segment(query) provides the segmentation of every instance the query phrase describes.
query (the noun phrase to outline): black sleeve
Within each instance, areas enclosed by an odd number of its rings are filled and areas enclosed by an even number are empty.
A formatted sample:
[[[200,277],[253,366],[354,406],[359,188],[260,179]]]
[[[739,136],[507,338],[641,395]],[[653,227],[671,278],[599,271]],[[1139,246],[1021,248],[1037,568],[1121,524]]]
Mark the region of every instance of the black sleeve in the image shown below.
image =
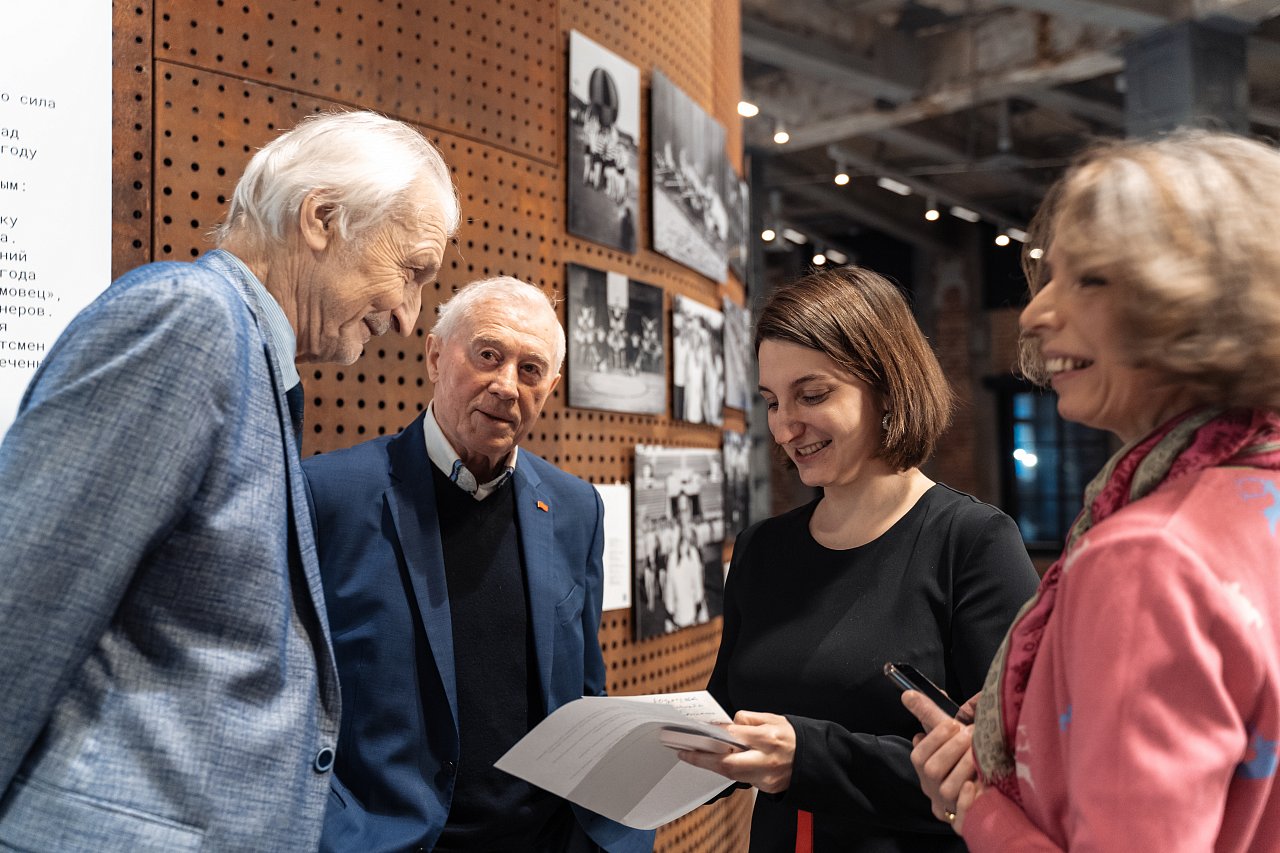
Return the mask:
[[[740,533],[735,541],[730,563],[730,569],[725,581],[722,633],[716,661],[706,689],[732,718],[738,710],[729,699],[727,685],[729,665],[737,639],[740,623],[740,610],[738,604],[740,591],[747,581],[738,570],[743,564],[752,538],[761,524],[757,523]]]
[[[744,563],[740,558],[746,552],[751,538],[758,526],[754,525],[740,533],[735,541],[730,563],[730,570],[725,582],[723,623],[721,640],[715,665],[706,689],[732,719],[738,710],[729,700],[727,686],[727,669],[736,640],[740,622],[740,617],[736,593],[745,581],[735,570]],[[713,802],[729,795],[737,790],[751,787],[748,783],[735,782],[707,802]]]
[[[1015,522],[1003,513],[993,512],[971,538],[971,547],[961,549],[963,556],[953,568],[951,642],[948,654],[949,674],[947,687],[956,701],[962,704],[980,690],[994,655],[1019,609],[1034,593],[1038,584],[1038,576],[1031,562]]]
[[[905,737],[850,732],[834,722],[787,716],[796,732],[797,743],[790,788],[779,797],[790,805],[808,811],[837,813],[893,829],[930,833],[945,833],[951,830],[933,817],[909,758],[913,743]],[[956,676],[946,686],[960,704],[980,690],[988,667],[1001,640],[1021,605],[1034,591],[1038,580],[1014,522],[1001,512],[990,510],[986,516],[960,522],[954,527],[954,546],[943,551],[954,555],[950,570],[952,607],[948,670]]]
[[[899,736],[854,733],[833,722],[788,715],[797,736],[791,788],[776,797],[789,805],[810,812],[836,814],[889,829],[936,834],[949,834],[951,829],[932,816],[929,802],[921,790],[917,776],[910,762],[911,741]]]

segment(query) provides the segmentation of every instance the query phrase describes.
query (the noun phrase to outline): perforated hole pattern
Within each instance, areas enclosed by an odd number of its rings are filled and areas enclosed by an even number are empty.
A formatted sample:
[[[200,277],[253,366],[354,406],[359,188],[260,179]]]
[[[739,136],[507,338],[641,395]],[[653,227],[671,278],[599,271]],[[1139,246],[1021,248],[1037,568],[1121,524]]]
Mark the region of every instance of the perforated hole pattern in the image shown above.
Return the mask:
[[[305,371],[308,401],[305,453],[325,452],[403,428],[432,396],[423,365],[423,345],[436,308],[457,287],[480,277],[510,273],[560,295],[569,262],[614,269],[665,289],[668,314],[675,293],[718,307],[723,294],[742,303],[741,283],[716,284],[651,251],[624,254],[566,234],[564,142],[568,31],[578,29],[640,67],[646,108],[652,67],[658,67],[727,126],[731,161],[740,168],[741,125],[735,111],[740,89],[738,4],[732,0],[584,0],[556,3],[537,0],[439,0],[435,2],[223,0],[198,5],[162,0],[115,4],[114,274],[149,260],[190,260],[211,248],[207,236],[222,215],[235,181],[253,151],[312,111],[364,107],[414,123],[442,149],[461,194],[465,222],[447,253],[440,280],[424,294],[424,312],[410,338],[377,338],[355,365]],[[561,385],[525,446],[564,469],[595,483],[631,481],[636,443],[710,448],[720,445],[720,429],[656,417],[569,408]],[[718,647],[719,621],[641,643],[634,642],[628,611],[605,612],[600,634],[611,693],[619,695],[699,689],[706,684]],[[742,792],[659,830],[658,850],[679,852],[744,850],[752,799]],[[640,246],[648,246],[648,173],[641,168]],[[648,109],[642,109],[640,162],[648,162]],[[742,431],[743,415],[729,409],[724,428]]]

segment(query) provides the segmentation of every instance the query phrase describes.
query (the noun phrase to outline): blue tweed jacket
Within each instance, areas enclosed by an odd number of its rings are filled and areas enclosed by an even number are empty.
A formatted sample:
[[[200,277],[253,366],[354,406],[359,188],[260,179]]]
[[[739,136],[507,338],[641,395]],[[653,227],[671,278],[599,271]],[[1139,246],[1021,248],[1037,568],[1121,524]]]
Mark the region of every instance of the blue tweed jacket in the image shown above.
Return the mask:
[[[70,851],[315,850],[329,786],[322,750],[336,743],[340,702],[302,476],[274,354],[257,325],[257,302],[225,253],[215,251],[195,263],[159,263],[141,267],[118,280],[71,323],[33,377],[0,456],[0,848]]]

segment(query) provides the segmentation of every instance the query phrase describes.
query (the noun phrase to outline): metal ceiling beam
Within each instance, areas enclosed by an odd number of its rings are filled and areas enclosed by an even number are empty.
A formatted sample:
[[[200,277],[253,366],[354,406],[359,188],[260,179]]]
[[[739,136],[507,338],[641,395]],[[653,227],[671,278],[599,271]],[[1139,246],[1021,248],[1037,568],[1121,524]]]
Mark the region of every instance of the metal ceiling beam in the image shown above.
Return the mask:
[[[782,193],[820,205],[830,212],[839,214],[896,239],[925,250],[934,252],[947,251],[948,247],[924,231],[922,227],[912,227],[892,217],[850,199],[850,194],[813,184],[795,183],[775,186]],[[784,180],[803,181],[809,177],[771,160],[769,172]]]
[[[1019,8],[1105,27],[1135,32],[1144,32],[1157,29],[1169,23],[1169,19],[1161,15],[1154,14],[1112,3],[1100,2],[1096,0],[1000,0],[1000,5]]]
[[[1056,64],[1015,68],[989,77],[974,84],[951,85],[891,110],[867,110],[817,122],[790,130],[791,138],[789,145],[793,150],[801,150],[914,123],[929,118],[952,113],[1003,98],[1025,96],[1027,92],[1066,83],[1078,82],[1122,70],[1123,59],[1106,51],[1085,51]]]
[[[889,128],[871,133],[870,137],[914,154],[934,160],[940,165],[954,164],[960,166],[973,162],[974,158],[965,152],[926,136],[897,128]],[[990,174],[1014,191],[1039,199],[1047,188],[1042,183],[1031,180],[1013,171]],[[1022,158],[1008,153],[1003,158],[1015,169]]]
[[[1059,112],[1079,116],[1113,128],[1123,128],[1125,124],[1125,113],[1123,107],[1116,107],[1106,103],[1065,91],[1052,89],[1043,89],[1025,92],[1021,97],[1042,107]]]
[[[1017,217],[990,208],[980,203],[974,202],[938,185],[928,182],[893,169],[874,159],[847,149],[840,149],[840,153],[847,163],[856,167],[865,174],[887,177],[909,186],[914,194],[924,197],[932,197],[943,207],[959,206],[972,210],[988,222],[1025,229],[1026,223]]]
[[[881,98],[895,102],[908,100],[915,96],[917,90],[915,86],[885,78],[867,67],[851,62],[848,50],[818,40],[801,37],[753,18],[744,16],[742,23],[741,48],[744,56],[785,70],[798,72],[851,89],[873,98]]]

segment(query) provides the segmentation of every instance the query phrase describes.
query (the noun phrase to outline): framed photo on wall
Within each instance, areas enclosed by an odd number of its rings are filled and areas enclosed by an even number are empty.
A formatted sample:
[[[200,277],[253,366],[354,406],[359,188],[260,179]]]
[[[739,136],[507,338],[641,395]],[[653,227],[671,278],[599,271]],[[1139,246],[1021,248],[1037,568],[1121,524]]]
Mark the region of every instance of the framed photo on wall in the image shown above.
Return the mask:
[[[756,392],[757,385],[754,352],[752,346],[752,335],[750,310],[733,302],[727,297],[723,297],[724,328],[725,404],[730,407],[749,412],[751,407],[751,398]]]
[[[724,340],[724,316],[721,312],[678,294],[674,299],[672,316],[673,360],[673,417],[690,423],[722,424],[725,389]]]
[[[638,68],[575,30],[570,31],[569,64],[567,230],[571,233],[628,253],[636,252],[639,210],[638,145],[641,88]]]
[[[723,463],[725,488],[724,515],[725,538],[736,537],[750,522],[749,514],[750,502],[749,494],[750,476],[751,435],[727,430],[723,438]]]
[[[725,129],[656,68],[651,88],[651,138],[650,142],[653,248],[660,253],[718,282],[723,282],[726,277],[730,214],[725,198],[725,174],[730,171],[724,151]]]
[[[621,273],[604,271],[574,264],[567,264],[568,367],[567,372],[569,406],[642,414],[665,414],[667,409],[666,356],[663,329],[663,291],[658,287],[633,280]]]
[[[749,283],[747,278],[749,245],[748,241],[750,212],[748,184],[737,176],[726,158],[724,184],[726,192],[726,203],[728,210],[728,237],[726,249],[728,265],[739,281],[749,290]]]
[[[633,489],[634,508],[633,539],[635,554],[634,622],[637,640],[658,636],[703,623],[723,613],[723,562],[724,520],[722,458],[720,450],[636,446],[636,474]]]

